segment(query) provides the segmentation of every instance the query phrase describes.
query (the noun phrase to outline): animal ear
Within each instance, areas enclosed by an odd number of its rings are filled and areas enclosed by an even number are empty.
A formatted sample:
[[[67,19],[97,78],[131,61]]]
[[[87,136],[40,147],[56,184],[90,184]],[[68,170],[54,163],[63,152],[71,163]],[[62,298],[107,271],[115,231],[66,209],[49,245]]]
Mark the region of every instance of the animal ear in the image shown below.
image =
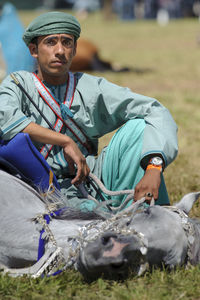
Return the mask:
[[[185,195],[179,202],[174,205],[176,207],[182,210],[187,214],[188,214],[191,209],[193,205],[198,199],[200,195],[200,192],[193,192],[195,193],[190,193]]]

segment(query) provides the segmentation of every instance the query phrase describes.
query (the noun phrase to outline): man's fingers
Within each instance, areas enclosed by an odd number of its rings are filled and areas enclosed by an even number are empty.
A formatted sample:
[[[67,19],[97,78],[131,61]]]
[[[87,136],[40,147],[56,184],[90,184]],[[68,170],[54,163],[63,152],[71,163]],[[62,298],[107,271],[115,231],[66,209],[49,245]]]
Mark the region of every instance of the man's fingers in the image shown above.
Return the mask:
[[[82,173],[82,170],[79,168],[77,168],[77,172],[75,178],[70,182],[73,184],[77,185],[81,183],[83,180],[84,182],[84,177]]]
[[[75,174],[75,176],[71,182],[71,183],[75,185],[79,185],[81,183],[86,180],[86,178],[89,174],[90,170],[87,164],[86,159],[83,155],[78,147],[73,141],[74,140],[70,140],[70,143],[68,144],[63,148],[64,152],[64,156],[67,162],[68,162],[69,170],[70,174],[73,175]],[[76,175],[75,173],[76,171]]]
[[[77,173],[75,177],[71,182],[73,184],[77,185],[81,183],[86,180],[86,179],[89,174],[90,170],[85,160],[84,162],[83,162],[79,165],[77,165]]]
[[[144,197],[146,201],[150,202],[153,197],[155,201],[156,200],[158,199],[158,189],[147,188],[143,189],[141,188],[137,189],[136,187],[135,191],[135,195],[134,197],[135,201],[139,200]]]
[[[76,172],[75,167],[75,166],[72,160],[68,159],[67,163],[68,161],[68,166],[70,175],[75,175],[75,170]]]

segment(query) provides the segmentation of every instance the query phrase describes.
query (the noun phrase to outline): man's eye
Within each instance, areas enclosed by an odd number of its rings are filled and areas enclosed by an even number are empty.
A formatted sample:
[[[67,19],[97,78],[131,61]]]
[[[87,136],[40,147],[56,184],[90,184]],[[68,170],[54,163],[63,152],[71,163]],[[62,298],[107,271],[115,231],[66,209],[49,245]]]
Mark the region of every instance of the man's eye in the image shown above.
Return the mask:
[[[55,43],[55,41],[53,40],[47,40],[46,43],[48,45],[54,45]]]
[[[64,40],[63,43],[66,47],[71,48],[73,45],[73,41],[71,40]]]

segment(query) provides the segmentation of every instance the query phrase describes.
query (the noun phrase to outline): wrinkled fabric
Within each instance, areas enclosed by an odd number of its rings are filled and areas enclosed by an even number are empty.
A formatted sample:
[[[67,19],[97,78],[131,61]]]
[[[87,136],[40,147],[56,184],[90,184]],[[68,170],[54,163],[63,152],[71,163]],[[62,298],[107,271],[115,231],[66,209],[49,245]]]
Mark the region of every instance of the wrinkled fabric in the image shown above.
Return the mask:
[[[26,29],[23,35],[23,39],[27,46],[28,46],[32,39],[39,36],[44,36],[46,35],[63,33],[74,35],[74,36],[76,40],[79,38],[81,30],[80,25],[77,19],[71,15],[66,13],[60,12],[49,12],[41,15],[34,19],[29,25]]]
[[[177,127],[168,110],[159,103],[156,99],[133,93],[130,89],[118,86],[109,82],[103,78],[81,73],[75,73],[76,81],[77,82],[73,102],[71,106],[71,110],[74,116],[74,120],[77,124],[87,136],[96,148],[98,148],[98,139],[107,133],[117,129],[125,124],[118,132],[109,145],[98,158],[91,156],[87,156],[87,161],[92,172],[98,175],[98,177],[104,180],[108,188],[119,190],[119,187],[133,188],[143,175],[146,166],[149,160],[149,155],[156,154],[161,154],[167,167],[174,160],[177,154]],[[38,123],[44,127],[48,126],[35,108],[22,93],[12,80],[9,75],[3,82],[0,87],[0,135],[3,139],[8,140],[14,137],[17,133],[21,131],[32,121]],[[62,193],[66,195],[69,200],[74,206],[81,205],[86,208],[92,205],[90,201],[83,199],[75,187],[71,185],[70,180],[65,177],[68,171],[64,158],[62,148],[54,146],[47,160],[53,170],[58,178]],[[22,71],[14,73],[19,81],[52,124],[56,122],[56,117],[52,111],[40,97],[33,83],[33,74]],[[56,86],[51,86],[47,86],[55,96],[63,101],[66,89],[66,85]],[[67,128],[63,127],[62,133],[68,135],[76,141],[75,137],[71,133]],[[113,171],[119,177],[118,182],[113,184]],[[126,174],[126,170],[130,177],[129,184],[121,175]],[[40,151],[42,144],[33,142]],[[120,172],[116,172],[119,162],[123,163],[120,167]],[[110,170],[109,164],[112,164],[113,170]],[[124,154],[125,150],[128,155]],[[122,183],[124,179],[124,186]]]

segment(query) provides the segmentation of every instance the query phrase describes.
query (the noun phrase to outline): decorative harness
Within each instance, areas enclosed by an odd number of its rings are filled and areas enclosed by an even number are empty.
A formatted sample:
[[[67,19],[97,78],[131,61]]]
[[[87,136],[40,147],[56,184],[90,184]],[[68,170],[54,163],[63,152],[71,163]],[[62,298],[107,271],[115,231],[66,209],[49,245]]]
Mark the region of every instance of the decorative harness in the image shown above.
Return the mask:
[[[75,136],[79,145],[81,144],[84,148],[85,155],[92,152],[90,144],[85,134],[81,130],[72,118],[73,118],[73,114],[70,109],[74,98],[74,94],[76,85],[75,75],[69,71],[68,82],[66,89],[64,102],[59,104],[50,92],[41,81],[34,72],[33,77],[35,85],[40,95],[44,101],[51,109],[57,117],[54,127],[55,131],[60,132],[65,125],[70,132]],[[47,144],[43,146],[40,152],[46,159],[48,156],[53,146],[54,145]]]
[[[64,258],[63,250],[56,245],[56,241],[49,227],[49,218],[53,217],[53,213],[48,214],[50,215],[44,214],[39,215],[33,220],[37,223],[42,224],[42,229],[40,232],[40,238],[39,243],[44,243],[41,240],[41,235],[45,233],[44,239],[53,247],[60,254],[55,256],[53,261],[51,255],[47,261],[45,268],[43,266],[35,275],[34,273],[34,278],[43,275],[56,275],[58,274],[67,268],[74,265],[77,269],[77,263],[80,251],[86,247],[89,243],[96,240],[100,236],[107,231],[128,236],[132,236],[133,235],[137,236],[138,240],[140,244],[140,250],[143,255],[138,263],[139,268],[137,271],[137,275],[139,275],[145,263],[146,263],[144,257],[147,252],[147,241],[142,233],[136,231],[132,229],[131,230],[126,226],[127,222],[125,222],[122,226],[121,221],[121,214],[114,215],[114,216],[107,220],[103,221],[96,220],[91,222],[84,226],[80,227],[78,236],[74,237],[69,237],[67,242],[70,249],[69,255],[66,261]],[[123,213],[123,217],[132,218],[132,212],[128,211]],[[50,247],[50,245],[47,246]]]
[[[51,275],[54,276],[62,272],[66,262],[64,257],[62,248],[58,247],[55,239],[52,232],[49,227],[50,222],[53,218],[55,216],[59,216],[63,209],[63,208],[60,209],[55,211],[55,208],[50,208],[50,212],[45,214],[39,215],[35,218],[34,219],[35,223],[38,224],[42,225],[42,229],[40,230],[40,234],[38,248],[38,256],[37,261],[39,262],[42,257],[44,256],[45,252],[45,248],[46,240],[48,240],[48,247],[49,247],[53,248],[56,254],[55,256],[54,252],[53,261],[51,256],[49,260],[45,267],[40,268],[39,272],[33,276],[36,277],[42,276],[45,274],[49,276]]]

